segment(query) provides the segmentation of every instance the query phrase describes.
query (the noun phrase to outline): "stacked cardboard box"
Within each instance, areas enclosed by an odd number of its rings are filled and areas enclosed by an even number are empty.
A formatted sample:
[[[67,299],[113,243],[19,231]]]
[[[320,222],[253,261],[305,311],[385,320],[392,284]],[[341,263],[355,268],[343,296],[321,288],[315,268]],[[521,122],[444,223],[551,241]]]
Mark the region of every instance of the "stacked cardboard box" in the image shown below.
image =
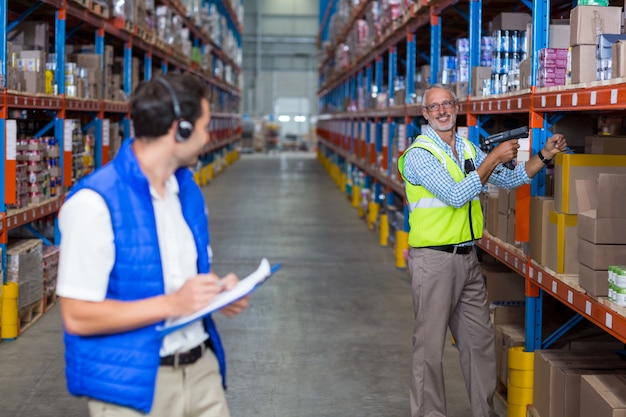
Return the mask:
[[[9,243],[7,249],[7,281],[18,283],[19,288],[18,305],[19,309],[26,307],[42,299],[43,297],[43,278],[42,255],[42,241],[38,239],[25,239],[21,240],[15,240]]]
[[[589,59],[589,57],[598,55],[597,34],[620,34],[623,17],[621,7],[608,7],[583,5],[573,8],[570,15],[571,27],[570,35],[571,55],[571,80],[572,84],[591,82],[597,80],[598,70],[598,59]]]
[[[597,184],[593,180],[592,185],[598,192],[588,192],[592,200],[590,210],[579,213],[578,240],[578,256],[580,264],[579,277],[580,284],[592,296],[608,296],[608,270],[610,265],[626,264],[626,236],[623,232],[626,228],[626,213],[623,209],[626,199],[626,175],[600,173],[597,178]]]

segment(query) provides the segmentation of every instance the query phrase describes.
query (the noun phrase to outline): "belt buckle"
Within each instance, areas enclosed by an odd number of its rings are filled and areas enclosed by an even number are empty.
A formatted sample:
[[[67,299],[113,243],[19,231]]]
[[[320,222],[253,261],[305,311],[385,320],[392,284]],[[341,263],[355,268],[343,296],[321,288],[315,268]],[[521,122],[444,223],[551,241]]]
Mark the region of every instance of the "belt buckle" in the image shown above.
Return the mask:
[[[179,365],[180,352],[176,352],[174,355],[173,362],[173,368],[176,369],[180,366]]]

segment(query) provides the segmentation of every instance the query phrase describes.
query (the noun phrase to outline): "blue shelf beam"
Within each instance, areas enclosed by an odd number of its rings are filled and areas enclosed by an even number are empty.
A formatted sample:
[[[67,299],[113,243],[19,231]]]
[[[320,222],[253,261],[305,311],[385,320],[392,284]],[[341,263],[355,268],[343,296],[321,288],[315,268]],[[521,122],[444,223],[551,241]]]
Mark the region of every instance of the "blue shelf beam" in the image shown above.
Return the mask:
[[[40,1],[37,1],[19,16],[19,17],[8,24],[7,23],[6,14],[7,16],[7,1],[4,1],[2,7],[2,12],[5,16],[5,19],[3,20],[5,29],[5,38],[7,33],[15,29],[19,24],[25,20],[40,7],[44,4]]]

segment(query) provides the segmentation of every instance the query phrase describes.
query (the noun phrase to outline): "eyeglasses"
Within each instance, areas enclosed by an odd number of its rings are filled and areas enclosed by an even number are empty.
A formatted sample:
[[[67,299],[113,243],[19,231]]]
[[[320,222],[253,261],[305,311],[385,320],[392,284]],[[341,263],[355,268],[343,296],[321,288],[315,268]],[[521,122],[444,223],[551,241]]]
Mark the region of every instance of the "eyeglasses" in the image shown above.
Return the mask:
[[[452,100],[446,100],[441,103],[432,103],[428,105],[424,106],[427,110],[427,111],[432,112],[439,111],[442,107],[445,109],[449,109],[455,106],[456,105],[456,101]]]

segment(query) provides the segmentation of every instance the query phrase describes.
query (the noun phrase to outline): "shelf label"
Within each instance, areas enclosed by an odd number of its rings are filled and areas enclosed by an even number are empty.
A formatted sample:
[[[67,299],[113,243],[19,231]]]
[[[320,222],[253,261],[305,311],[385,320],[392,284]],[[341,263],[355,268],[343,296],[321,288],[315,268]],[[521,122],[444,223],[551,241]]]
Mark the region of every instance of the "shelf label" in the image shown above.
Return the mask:
[[[578,95],[577,93],[573,93],[572,96],[572,106],[577,106],[578,102]]]
[[[611,91],[611,95],[610,102],[611,104],[615,104],[617,103],[618,95],[618,90],[616,89],[612,89]]]
[[[491,101],[487,104],[489,104],[488,109],[490,111],[492,111],[492,102]]]
[[[592,91],[590,97],[590,105],[596,105],[597,97],[597,93],[596,91]]]
[[[538,271],[538,283],[541,284],[542,284],[542,277],[543,279],[542,272],[540,271]]]
[[[502,101],[498,100],[497,105],[497,110],[501,110],[501,102]]]
[[[480,110],[483,111],[484,109],[484,102],[481,102],[480,105]]]
[[[110,119],[103,119],[103,130],[102,134],[103,142],[103,146],[109,146],[110,144]]]
[[[511,99],[507,100],[507,109],[510,110],[511,108],[511,100],[509,100]]]
[[[491,241],[489,240],[487,240],[486,245],[487,249],[490,249],[491,247]]]
[[[370,139],[368,143],[370,144],[374,144],[376,139],[376,123],[371,123],[370,126]]]
[[[520,98],[518,98],[518,109],[521,109],[522,107],[522,99]]]
[[[590,301],[586,300],[585,305],[585,313],[589,316],[591,316],[592,312],[592,305]]]
[[[16,120],[12,120],[8,119],[10,120],[6,120],[5,130],[6,134],[6,160],[16,160],[16,149],[17,133],[17,129]]]
[[[529,276],[532,280],[534,277],[534,268],[531,267],[529,270]]]
[[[527,267],[525,263],[523,264],[522,265],[522,271],[525,276],[527,268]]]
[[[612,328],[612,316],[611,314],[607,312],[606,315],[605,324],[607,328]]]
[[[556,99],[556,106],[559,107],[561,106],[561,94],[557,94]]]
[[[505,252],[504,257],[505,262],[507,262],[508,264],[509,260],[509,253],[507,252]]]
[[[570,290],[568,290],[567,299],[568,303],[573,304],[573,292]]]
[[[364,142],[366,142],[366,138],[367,134],[366,135],[367,129],[367,124],[366,122],[362,122],[361,125],[361,140]]]
[[[495,251],[496,256],[499,256],[499,245],[498,247],[496,244]]]
[[[514,265],[515,269],[519,269],[519,259],[516,257],[514,260]]]
[[[543,96],[541,98],[541,107],[545,107],[546,105],[546,98],[547,97]]]
[[[556,294],[557,294],[557,283],[556,281],[552,281],[552,292]]]

